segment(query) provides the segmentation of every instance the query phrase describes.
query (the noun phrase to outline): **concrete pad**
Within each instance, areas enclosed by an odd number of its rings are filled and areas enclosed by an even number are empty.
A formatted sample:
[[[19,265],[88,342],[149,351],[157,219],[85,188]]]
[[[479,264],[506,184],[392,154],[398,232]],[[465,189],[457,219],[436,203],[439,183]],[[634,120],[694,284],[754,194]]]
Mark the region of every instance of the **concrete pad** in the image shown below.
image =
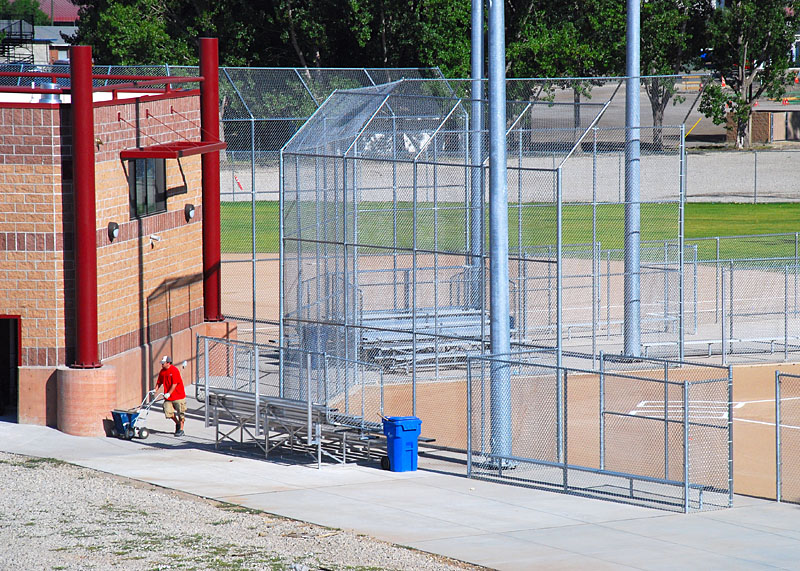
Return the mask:
[[[0,451],[53,458],[174,489],[335,528],[346,528],[385,540],[499,569],[724,569],[795,568],[800,547],[800,506],[736,496],[733,509],[686,515],[504,484],[445,474],[440,463],[432,465],[436,471],[426,471],[426,459],[421,457],[418,472],[396,473],[379,470],[378,465],[324,465],[319,471],[311,458],[304,464],[292,464],[289,456],[270,460],[233,454],[229,449],[214,450],[214,429],[206,429],[199,418],[187,419],[187,437],[176,439],[171,433],[168,420],[155,418],[149,425],[155,432],[148,441],[73,437],[49,428],[0,422]]]
[[[724,552],[710,553],[704,550],[677,544],[646,534],[624,532],[602,526],[583,526],[561,530],[544,530],[529,532],[516,532],[509,535],[527,542],[533,542],[570,552],[576,555],[599,560],[609,564],[642,569],[662,570],[687,569],[691,568],[716,569],[751,568],[754,562],[730,556]],[[632,525],[640,525],[642,521],[628,522]]]
[[[598,559],[536,543],[504,534],[488,534],[477,537],[438,539],[416,542],[409,545],[429,552],[448,554],[454,558],[458,552],[460,559],[502,570],[517,571],[521,569],[528,569],[599,570],[613,570],[636,569],[606,562]]]
[[[243,497],[232,496],[227,499],[248,507],[262,510],[330,527],[347,529],[368,534],[383,540],[406,545],[429,538],[461,537],[481,534],[479,530],[436,517],[421,516],[413,512],[397,509],[387,509],[360,501],[355,502],[324,490],[315,490],[308,489],[294,491]],[[368,525],[369,531],[364,531]]]
[[[430,517],[464,525],[484,532],[495,533],[521,529],[555,527],[573,525],[574,520],[545,512],[495,501],[467,493],[451,491],[447,494],[438,488],[429,486],[427,481],[395,481],[363,486],[349,486],[335,490],[336,494],[357,502],[380,506],[385,510],[405,510],[423,517]]]

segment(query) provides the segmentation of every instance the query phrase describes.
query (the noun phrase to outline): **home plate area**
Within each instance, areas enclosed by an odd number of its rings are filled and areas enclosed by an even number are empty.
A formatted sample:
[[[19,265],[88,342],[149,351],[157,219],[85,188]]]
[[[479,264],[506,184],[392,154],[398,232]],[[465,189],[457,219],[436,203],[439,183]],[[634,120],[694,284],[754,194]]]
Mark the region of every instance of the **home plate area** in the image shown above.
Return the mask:
[[[728,420],[728,402],[698,400],[689,402],[688,413],[689,421]],[[664,419],[665,405],[664,401],[641,401],[628,414],[635,416]],[[667,420],[683,421],[683,402],[679,400],[666,402]],[[743,409],[748,405],[767,405],[770,413],[774,414],[774,399],[765,399],[752,401],[732,402],[731,410]],[[756,417],[763,418],[734,418],[735,421],[747,422],[759,424],[775,425],[775,417],[765,418],[767,411],[754,411]],[[800,427],[781,422],[782,428],[800,429]],[[782,403],[799,400],[800,397],[781,398]],[[736,414],[737,417],[751,415]]]
[[[689,401],[688,416],[690,421],[713,420],[728,420],[728,403],[715,401]],[[635,416],[663,419],[665,415],[665,401],[641,401],[628,414]],[[683,400],[666,401],[666,415],[668,420],[683,420]]]

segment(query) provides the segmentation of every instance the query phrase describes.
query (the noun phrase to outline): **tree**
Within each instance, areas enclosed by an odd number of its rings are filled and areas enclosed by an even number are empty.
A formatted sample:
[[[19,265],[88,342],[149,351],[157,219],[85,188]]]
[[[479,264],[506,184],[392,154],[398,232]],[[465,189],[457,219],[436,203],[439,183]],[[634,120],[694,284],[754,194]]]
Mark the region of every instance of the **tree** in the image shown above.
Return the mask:
[[[749,145],[748,129],[754,101],[763,95],[773,98],[779,98],[784,95],[789,75],[788,69],[791,62],[789,52],[798,24],[797,2],[793,0],[734,0],[714,12],[709,25],[709,45],[711,52],[710,61],[713,68],[725,78],[729,91],[716,84],[707,87],[701,101],[700,110],[717,124],[725,123],[729,114],[736,133],[737,149]]]
[[[77,33],[70,40],[74,43],[92,45],[95,61],[102,64],[196,64],[198,60],[196,42],[199,36],[213,36],[219,38],[221,64],[231,66],[284,65],[289,61],[285,55],[288,51],[280,39],[282,25],[266,10],[272,6],[245,0],[195,0],[191,2],[184,0],[72,0],[81,7]]]
[[[705,30],[711,4],[706,0],[652,0],[641,5],[641,73],[644,77],[642,82],[651,105],[653,124],[655,128],[653,132],[653,144],[656,149],[663,148],[662,129],[664,113],[670,101],[674,103],[680,102],[675,97],[677,75],[695,69],[699,62],[701,51],[705,45]]]
[[[620,75],[624,68],[625,44],[625,17],[624,0],[593,0],[562,2],[555,0],[526,1],[514,0],[507,3],[507,63],[509,74],[516,77],[583,78]],[[576,135],[582,130],[580,107],[581,96],[590,97],[593,80],[565,80],[552,82],[543,86],[545,97],[551,96],[554,88],[572,89],[575,104],[573,122]],[[541,97],[541,93],[530,93],[531,97]]]
[[[46,25],[51,24],[50,18],[46,13],[41,10],[39,2],[35,0],[17,0],[10,2],[7,0],[0,0],[0,13],[4,19],[32,21],[33,25]]]

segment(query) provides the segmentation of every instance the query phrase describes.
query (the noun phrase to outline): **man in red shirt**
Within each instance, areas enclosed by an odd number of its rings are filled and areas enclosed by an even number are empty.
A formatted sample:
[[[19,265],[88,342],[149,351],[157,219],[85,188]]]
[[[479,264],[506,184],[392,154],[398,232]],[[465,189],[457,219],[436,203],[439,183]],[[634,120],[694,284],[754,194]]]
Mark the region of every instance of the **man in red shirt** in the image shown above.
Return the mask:
[[[179,437],[184,435],[184,425],[186,406],[185,392],[183,382],[178,368],[173,365],[171,357],[167,356],[163,356],[161,360],[161,370],[158,377],[156,388],[163,386],[165,400],[163,408],[166,418],[171,418],[176,424],[175,435]]]

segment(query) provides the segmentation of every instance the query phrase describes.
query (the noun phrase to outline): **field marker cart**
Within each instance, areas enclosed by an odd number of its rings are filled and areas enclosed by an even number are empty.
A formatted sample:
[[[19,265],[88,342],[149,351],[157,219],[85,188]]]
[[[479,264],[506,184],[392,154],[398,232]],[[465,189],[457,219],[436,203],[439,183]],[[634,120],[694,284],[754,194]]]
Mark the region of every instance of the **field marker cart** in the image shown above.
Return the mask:
[[[149,431],[146,427],[146,421],[151,408],[154,403],[163,398],[163,394],[155,396],[155,390],[151,390],[145,396],[142,402],[138,407],[125,410],[116,409],[111,411],[114,423],[114,427],[112,430],[112,435],[129,440],[135,437],[142,439],[146,439],[149,435]]]

